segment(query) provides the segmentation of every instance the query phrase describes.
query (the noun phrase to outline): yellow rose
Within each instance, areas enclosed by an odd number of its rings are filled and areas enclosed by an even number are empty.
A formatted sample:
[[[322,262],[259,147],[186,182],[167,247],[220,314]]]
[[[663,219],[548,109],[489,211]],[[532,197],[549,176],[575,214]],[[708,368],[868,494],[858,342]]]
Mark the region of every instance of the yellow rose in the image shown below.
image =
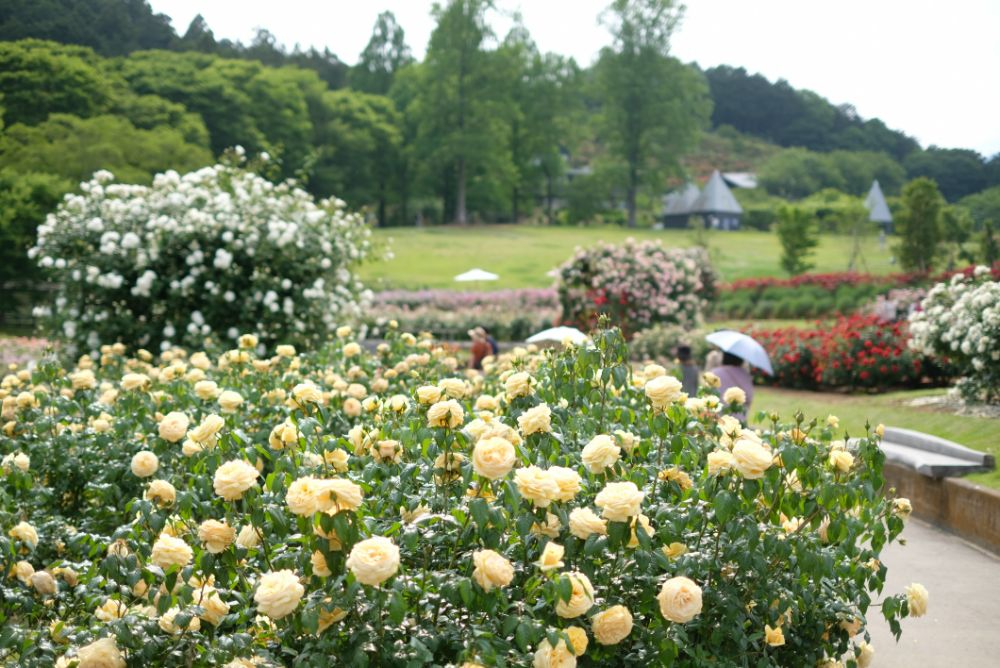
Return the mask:
[[[26,561],[23,560],[16,562],[12,570],[12,575],[25,585],[30,585],[31,579],[35,571],[32,565]]]
[[[299,408],[306,403],[320,403],[322,400],[322,392],[317,386],[310,382],[296,384],[292,390],[292,397]]]
[[[478,397],[473,408],[477,411],[496,411],[499,406],[498,400],[494,396],[485,394]]]
[[[137,373],[129,373],[124,375],[121,381],[121,388],[127,391],[146,388],[151,384],[151,380],[148,375]]]
[[[829,456],[829,462],[832,467],[841,472],[845,473],[850,471],[854,463],[854,459],[853,455],[845,450],[833,450]]]
[[[42,595],[52,595],[56,593],[56,582],[49,572],[44,570],[34,572],[31,576],[30,581],[32,586],[36,592]]]
[[[602,509],[602,516],[611,521],[625,522],[640,514],[640,506],[644,495],[633,482],[609,482],[595,499],[595,505]]]
[[[535,563],[541,571],[546,572],[564,567],[562,559],[565,552],[565,548],[550,540],[546,545],[538,561]]]
[[[439,381],[438,386],[446,396],[457,399],[464,398],[467,392],[467,387],[464,380],[457,378],[445,378]]]
[[[213,485],[216,494],[229,501],[233,501],[241,499],[246,491],[257,485],[257,480],[259,473],[255,467],[243,460],[233,460],[220,465],[214,475]]]
[[[685,623],[695,618],[702,611],[702,591],[700,587],[687,577],[680,576],[668,579],[663,585],[657,597],[662,615],[670,621],[677,623]]]
[[[905,589],[908,606],[909,614],[914,617],[921,617],[926,613],[929,599],[929,594],[926,588],[922,585],[918,583],[913,583]]]
[[[547,471],[550,477],[555,480],[559,488],[559,492],[555,499],[559,501],[566,502],[572,501],[579,492],[581,488],[582,480],[579,474],[574,470],[569,468],[558,466],[551,466]]]
[[[328,565],[325,557],[321,551],[317,550],[311,554],[311,562],[313,574],[320,577],[329,577],[332,573]]]
[[[210,586],[207,586],[195,591],[193,595],[195,604],[202,608],[202,612],[198,615],[200,619],[217,627],[221,622],[223,617],[229,613],[230,607],[221,597],[216,589]]]
[[[656,378],[666,375],[667,371],[662,365],[653,363],[645,365],[642,374],[646,380],[650,380]]]
[[[305,476],[297,479],[290,484],[286,493],[286,504],[292,513],[301,516],[310,517],[321,510],[321,505],[325,503],[329,507],[332,503],[329,497],[328,488],[324,485],[325,481],[319,480],[312,476]]]
[[[428,405],[436,403],[440,400],[442,393],[439,387],[431,385],[426,385],[418,388],[417,391],[417,398],[419,403],[423,405]]]
[[[333,500],[337,511],[345,510],[354,511],[358,509],[363,501],[363,491],[361,487],[355,483],[345,478],[335,478],[324,481],[327,493],[333,493]],[[334,509],[332,508],[322,508],[326,511]]]
[[[572,593],[569,601],[564,601],[561,597],[556,603],[556,614],[564,618],[575,618],[587,612],[592,606],[594,602],[594,589],[586,575],[578,571],[567,575],[572,587]]]
[[[730,387],[724,392],[722,398],[724,403],[731,404],[744,405],[746,402],[746,394],[744,390],[738,387]]]
[[[351,397],[345,400],[343,406],[344,413],[349,417],[357,417],[363,412],[363,406],[358,399]]]
[[[672,403],[680,399],[682,392],[682,383],[672,376],[662,375],[653,378],[645,383],[644,390],[645,394],[652,404],[655,409],[663,410]]]
[[[70,374],[69,375],[73,390],[87,390],[94,389],[97,385],[95,376],[92,370],[88,369],[84,369]]]
[[[294,345],[283,344],[282,345],[278,345],[275,349],[276,354],[280,357],[293,357],[297,354]]]
[[[543,639],[539,645],[534,655],[533,662],[533,668],[575,668],[577,664],[576,657],[572,651],[567,648],[565,640],[560,639],[556,647],[554,649],[547,639]]]
[[[534,380],[529,373],[521,371],[512,374],[508,376],[505,382],[505,391],[508,398],[511,399],[524,396],[531,394]]]
[[[601,473],[612,466],[619,460],[621,451],[610,435],[601,434],[594,437],[582,450],[581,459],[591,473]]]
[[[159,424],[158,430],[160,437],[169,442],[175,443],[183,438],[189,426],[189,419],[185,413],[174,411],[167,414]]]
[[[225,425],[224,419],[215,414],[210,414],[204,418],[196,428],[188,432],[188,438],[196,442],[209,447],[214,447],[217,442],[218,434]]]
[[[200,628],[200,619],[197,617],[192,617],[185,629],[175,623],[175,618],[180,612],[179,607],[173,607],[164,612],[158,621],[158,625],[163,631],[172,635],[177,635],[185,631],[197,632]]]
[[[585,653],[589,643],[588,637],[584,629],[576,626],[571,626],[563,630],[569,638],[571,647],[570,648],[577,657],[581,656]]]
[[[362,350],[360,345],[355,342],[350,342],[345,344],[343,348],[343,356],[346,358],[350,358],[355,357],[361,354]]]
[[[670,559],[674,559],[681,556],[687,552],[687,547],[685,544],[678,542],[674,542],[662,548],[662,552]]]
[[[514,446],[506,439],[499,437],[493,437],[478,441],[473,449],[472,460],[473,468],[478,475],[491,480],[502,478],[510,472],[516,462],[516,452]]]
[[[573,535],[582,540],[586,540],[592,534],[602,535],[607,535],[607,521],[602,519],[588,508],[576,508],[569,514],[569,523],[570,531]]]
[[[356,543],[352,549],[346,562],[346,566],[358,580],[364,584],[378,586],[397,573],[400,562],[399,549],[390,539],[380,536],[376,536]]]
[[[406,395],[400,394],[395,394],[388,401],[388,406],[393,412],[402,413],[406,411],[410,406],[410,400]]]
[[[261,576],[259,585],[254,595],[254,599],[259,612],[275,620],[281,619],[294,611],[305,592],[305,588],[301,584],[297,575],[291,570],[283,570],[267,572]]]
[[[333,610],[327,610],[322,607],[320,608],[317,633],[322,633],[333,624],[342,620],[347,616],[348,612],[336,606]],[[326,603],[332,601],[329,598],[324,600]]]
[[[639,440],[638,437],[631,433],[621,430],[615,430],[614,435],[617,442],[624,451],[631,455]]]
[[[868,668],[873,660],[875,654],[875,650],[869,643],[862,641],[857,648],[856,660],[858,668]]]
[[[286,420],[273,428],[269,436],[269,444],[272,449],[281,450],[287,447],[296,445],[300,439],[301,435],[295,424],[289,419]]]
[[[595,640],[602,645],[616,645],[629,635],[633,626],[633,617],[627,608],[622,605],[616,605],[593,616],[591,620]]]
[[[433,404],[427,411],[428,427],[446,428],[453,429],[461,426],[464,420],[464,411],[460,404],[454,400],[447,400]]]
[[[558,483],[548,472],[536,466],[531,466],[519,469],[515,473],[515,482],[522,497],[540,507],[546,507],[560,495],[560,489]]]
[[[230,390],[226,390],[221,393],[218,398],[218,402],[223,413],[234,413],[244,401],[242,396],[237,392]]]
[[[707,457],[707,469],[710,475],[717,475],[734,467],[735,461],[733,454],[726,450],[717,450],[709,453]]]
[[[78,668],[126,668],[126,662],[117,647],[113,638],[105,637],[81,648],[77,651]]]
[[[514,575],[514,568],[508,560],[498,553],[492,550],[478,550],[472,555],[475,568],[472,574],[473,579],[487,592],[491,591],[494,587],[504,587],[510,584]]]
[[[204,401],[214,400],[219,395],[221,391],[216,383],[210,380],[202,380],[195,383],[194,388],[195,395]]]
[[[371,454],[375,461],[382,463],[392,463],[401,461],[402,449],[399,441],[393,440],[381,440],[371,447]]]
[[[906,498],[897,498],[893,500],[893,511],[899,516],[904,519],[908,518],[912,511],[912,506],[910,500]]]
[[[155,474],[158,469],[158,459],[155,454],[149,451],[141,451],[134,455],[131,461],[131,470],[134,475],[141,478],[149,477]]]
[[[183,568],[193,559],[193,551],[184,540],[162,533],[155,542],[152,549],[151,562],[165,570],[175,565]]]
[[[237,546],[246,549],[252,549],[261,545],[261,536],[257,529],[252,524],[247,524],[242,527],[236,539]]]
[[[30,468],[30,460],[29,456],[23,453],[17,453],[13,458],[13,463],[16,468],[23,472],[27,472]]]
[[[885,425],[880,423],[876,427],[874,431],[879,438],[884,438],[885,426]]]
[[[39,538],[36,530],[32,525],[25,521],[21,521],[8,532],[9,536],[26,544],[30,549],[34,549],[38,545]]]
[[[95,611],[95,616],[99,621],[108,622],[118,619],[123,618],[128,610],[127,606],[121,601],[109,598],[100,606]]]
[[[356,425],[350,429],[347,435],[347,440],[352,444],[355,455],[361,455],[368,449],[372,442],[373,435],[369,433],[360,425]]]
[[[202,444],[190,439],[186,439],[182,446],[182,454],[187,457],[191,457],[205,450],[205,446]]]
[[[774,628],[769,625],[765,625],[765,640],[768,645],[772,647],[777,647],[785,644],[785,639],[780,625]]]
[[[153,502],[162,507],[172,506],[176,498],[176,491],[173,485],[167,481],[163,480],[153,480],[150,484],[145,494],[145,499]]]
[[[215,554],[219,553],[226,549],[235,540],[236,534],[235,529],[224,522],[220,522],[216,520],[211,519],[203,522],[199,527],[198,534],[199,538],[208,552]]]
[[[535,433],[548,433],[552,431],[551,424],[551,409],[545,404],[540,404],[522,413],[517,419],[519,428],[524,436],[528,436]]]
[[[741,437],[734,445],[732,451],[734,467],[747,479],[757,479],[762,478],[765,472],[773,464],[773,455],[764,445],[750,438]]]

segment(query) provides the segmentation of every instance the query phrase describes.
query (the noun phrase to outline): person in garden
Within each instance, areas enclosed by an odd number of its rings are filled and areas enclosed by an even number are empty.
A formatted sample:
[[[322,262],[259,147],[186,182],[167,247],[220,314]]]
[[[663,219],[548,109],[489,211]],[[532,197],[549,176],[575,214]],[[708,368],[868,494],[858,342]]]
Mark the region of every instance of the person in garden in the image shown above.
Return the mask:
[[[490,354],[495,356],[499,354],[499,346],[497,341],[489,332],[485,327],[479,326],[481,327],[476,328],[482,332],[491,350]]]
[[[480,370],[482,370],[482,360],[493,353],[487,338],[484,328],[478,327],[468,331],[468,334],[472,340],[472,345],[470,363],[470,368]]]
[[[682,375],[682,390],[690,397],[696,396],[698,390],[701,371],[692,358],[692,354],[691,347],[687,345],[679,345],[676,352]]]
[[[723,352],[721,365],[711,369],[711,373],[718,377],[720,382],[719,391],[724,402],[742,404],[742,411],[733,413],[733,416],[746,423],[753,397],[753,382],[744,360],[740,357],[728,352]]]

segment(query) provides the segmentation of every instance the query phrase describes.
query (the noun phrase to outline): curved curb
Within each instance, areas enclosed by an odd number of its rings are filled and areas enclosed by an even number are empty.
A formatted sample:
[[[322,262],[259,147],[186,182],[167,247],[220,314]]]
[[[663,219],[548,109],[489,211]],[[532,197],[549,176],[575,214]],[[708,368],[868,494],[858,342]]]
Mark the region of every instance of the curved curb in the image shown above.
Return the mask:
[[[967,540],[1000,555],[1000,491],[972,483],[960,478],[931,478],[918,473],[914,470],[886,462],[884,467],[885,489],[895,488],[897,496],[909,498],[916,516],[948,530]]]

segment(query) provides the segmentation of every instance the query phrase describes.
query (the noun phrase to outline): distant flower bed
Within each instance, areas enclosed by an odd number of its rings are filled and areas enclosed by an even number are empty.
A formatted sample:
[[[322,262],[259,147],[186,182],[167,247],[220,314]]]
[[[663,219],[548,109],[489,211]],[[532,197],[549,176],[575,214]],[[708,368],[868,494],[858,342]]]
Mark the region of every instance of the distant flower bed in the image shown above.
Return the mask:
[[[705,304],[715,296],[717,279],[705,251],[700,248],[665,248],[657,241],[638,242],[631,238],[621,245],[601,244],[588,249],[579,249],[573,257],[559,268],[557,283],[564,322],[585,329],[593,328],[600,316],[607,315],[630,335],[657,324],[693,327],[700,321]]]
[[[6,367],[11,364],[24,365],[32,361],[39,359],[50,342],[43,338],[21,337],[0,337],[0,366]]]
[[[834,324],[810,329],[789,328],[773,330],[750,330],[751,334],[768,350],[775,372],[773,376],[758,375],[758,381],[765,384],[804,389],[880,389],[917,386],[929,379],[936,380],[943,376],[943,371],[926,356],[910,350],[908,346],[908,328],[905,322],[884,322],[874,315],[839,317]]]
[[[402,329],[413,331],[429,331],[442,338],[466,338],[466,331],[479,325],[485,328],[498,340],[520,341],[541,330],[552,326],[559,316],[558,296],[554,289],[521,289],[478,292],[460,292],[447,290],[389,291],[376,294],[366,320],[370,333],[375,336],[381,335],[390,321],[395,320]]]

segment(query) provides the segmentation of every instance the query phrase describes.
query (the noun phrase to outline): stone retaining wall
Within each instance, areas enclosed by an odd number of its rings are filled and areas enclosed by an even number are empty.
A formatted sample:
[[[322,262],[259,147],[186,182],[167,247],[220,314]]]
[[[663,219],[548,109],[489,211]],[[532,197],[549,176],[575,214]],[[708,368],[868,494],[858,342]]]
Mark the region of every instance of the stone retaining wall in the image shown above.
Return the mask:
[[[896,488],[896,495],[910,499],[915,515],[949,530],[967,540],[996,553],[1000,553],[1000,492],[972,483],[960,478],[930,478],[905,467],[887,463],[884,468],[886,488]]]

